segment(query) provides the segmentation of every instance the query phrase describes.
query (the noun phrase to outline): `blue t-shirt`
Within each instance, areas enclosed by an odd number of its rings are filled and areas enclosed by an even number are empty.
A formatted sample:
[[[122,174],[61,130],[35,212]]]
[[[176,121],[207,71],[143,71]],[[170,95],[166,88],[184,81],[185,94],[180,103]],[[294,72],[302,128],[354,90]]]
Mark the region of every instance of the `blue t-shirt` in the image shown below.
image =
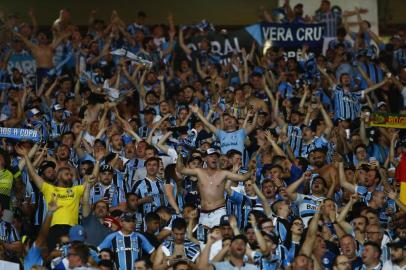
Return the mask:
[[[244,153],[245,146],[244,145],[246,136],[247,136],[246,130],[242,128],[232,132],[227,132],[220,129],[216,129],[216,135],[220,142],[221,150],[221,154],[225,154],[230,150],[234,149],[240,151],[243,155]]]
[[[35,244],[35,242],[34,242],[24,259],[24,269],[30,269],[35,265],[42,265],[43,263],[43,259],[41,255],[41,250]]]

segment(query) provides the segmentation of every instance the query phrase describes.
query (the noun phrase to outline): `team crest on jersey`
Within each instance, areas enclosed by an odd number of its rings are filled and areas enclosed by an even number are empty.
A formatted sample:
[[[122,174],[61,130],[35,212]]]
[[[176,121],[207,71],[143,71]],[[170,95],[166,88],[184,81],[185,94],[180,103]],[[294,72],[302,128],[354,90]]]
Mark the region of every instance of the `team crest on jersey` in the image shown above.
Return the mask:
[[[73,190],[71,189],[67,189],[67,192],[70,197],[73,193]]]

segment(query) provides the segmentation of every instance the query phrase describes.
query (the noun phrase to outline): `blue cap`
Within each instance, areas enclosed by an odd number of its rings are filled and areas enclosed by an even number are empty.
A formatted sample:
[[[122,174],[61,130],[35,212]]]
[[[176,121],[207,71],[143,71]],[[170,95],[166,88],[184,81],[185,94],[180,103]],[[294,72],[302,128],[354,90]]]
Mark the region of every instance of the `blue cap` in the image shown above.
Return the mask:
[[[85,231],[83,227],[84,226],[78,225],[74,225],[76,226],[71,227],[69,231],[69,238],[71,242],[74,241],[79,241],[84,242],[86,237],[85,236]]]

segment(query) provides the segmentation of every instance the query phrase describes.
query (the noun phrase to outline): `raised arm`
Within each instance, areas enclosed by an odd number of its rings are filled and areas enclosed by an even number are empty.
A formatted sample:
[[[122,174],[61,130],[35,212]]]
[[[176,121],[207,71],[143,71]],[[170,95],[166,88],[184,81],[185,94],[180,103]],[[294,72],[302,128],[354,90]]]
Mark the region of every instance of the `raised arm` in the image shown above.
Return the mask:
[[[269,249],[265,239],[262,234],[260,230],[258,228],[256,219],[254,214],[251,213],[249,217],[249,221],[252,226],[253,229],[261,252],[264,256],[268,258],[268,256],[270,253],[270,249]]]
[[[92,175],[88,176],[87,174],[84,178],[85,182],[84,184],[85,188],[82,199],[82,214],[84,218],[88,217],[90,215],[91,211],[90,195],[90,191],[91,187],[95,184],[97,177],[99,169],[99,163],[100,159],[96,154],[96,163],[95,163]]]
[[[25,37],[19,33],[17,32],[13,32],[14,35],[21,39],[23,43],[27,46],[27,48],[31,50],[31,51],[35,49],[37,46],[34,44],[29,40]]]
[[[402,210],[402,212],[406,213],[406,205],[401,202],[398,196],[395,192],[391,191],[389,191],[388,193],[387,191],[387,196],[391,199],[395,201],[396,205]]]
[[[323,205],[321,204],[313,217],[309,225],[305,240],[300,250],[300,254],[304,254],[309,257],[311,256],[316,238],[317,234],[318,224],[320,217],[320,209]]]
[[[205,126],[209,128],[209,129],[212,133],[216,133],[217,129],[217,128],[208,121],[200,111],[198,106],[195,104],[191,104],[190,107],[191,111],[202,121]]]
[[[198,174],[198,169],[194,169],[186,168],[184,165],[182,156],[180,155],[177,160],[176,167],[176,169],[180,174],[190,176],[197,176]]]
[[[233,173],[229,171],[224,171],[225,175],[225,178],[232,181],[239,182],[243,182],[249,179],[252,175],[251,171],[244,174],[239,174]]]
[[[352,208],[354,204],[358,199],[358,195],[356,194],[352,194],[349,201],[348,202],[341,210],[340,214],[338,215],[336,220],[338,224],[342,227],[342,229],[348,233],[352,232],[353,229],[351,225],[345,220],[348,215],[349,212]]]
[[[256,128],[258,116],[258,111],[254,112],[255,111],[251,110],[247,113],[246,119],[244,123],[243,128],[245,129],[247,134],[249,134]],[[249,123],[249,119],[253,116],[252,123]]]
[[[48,209],[45,220],[44,221],[41,226],[39,233],[35,242],[36,247],[41,248],[42,248],[46,247],[49,230],[54,212],[58,210],[61,207],[57,205],[56,201],[52,199],[48,204]]]
[[[42,188],[42,184],[43,186],[44,181],[36,172],[34,168],[28,155],[28,150],[23,147],[19,145],[16,145],[15,148],[16,153],[22,157],[25,161],[27,169],[28,172],[30,177],[38,188],[40,191]]]
[[[33,157],[37,151],[39,147],[39,145],[37,142],[30,150],[28,153],[28,157],[29,159],[33,158]],[[19,161],[18,166],[19,170],[22,170],[25,166],[25,159],[23,158]]]
[[[192,51],[185,43],[184,40],[183,31],[181,27],[179,30],[179,44],[183,51],[189,56],[191,55]]]
[[[362,90],[364,94],[365,95],[366,95],[371,92],[379,88],[385,84],[387,83],[388,79],[389,78],[385,78],[384,80],[379,83],[376,84],[371,86],[372,87],[367,88],[363,90]]]
[[[321,113],[326,126],[324,133],[325,134],[327,139],[331,138],[330,137],[331,132],[334,126],[334,125],[331,119],[325,109],[322,103],[320,102],[319,101],[319,105],[320,111]]]
[[[302,183],[304,183],[306,176],[309,177],[309,173],[311,172],[306,171],[300,178],[288,186],[286,189],[287,194],[290,199],[295,200],[297,199],[297,193],[296,191]]]
[[[335,81],[332,78],[327,72],[326,70],[318,65],[317,66],[317,67],[321,74],[328,79],[328,80],[330,87],[333,87],[335,85]]]
[[[351,192],[351,193],[355,193],[356,191],[356,186],[353,184],[347,181],[345,175],[344,168],[344,164],[341,162],[339,162],[339,177],[340,185],[344,188]]]
[[[254,180],[253,182],[253,186],[255,193],[258,197],[262,203],[262,204],[264,211],[264,213],[268,216],[266,217],[271,217],[272,215],[272,211],[267,199],[266,198],[264,194],[262,192],[258,187],[255,182]]]
[[[158,142],[156,146],[158,149],[167,154],[170,148],[169,147],[166,143],[166,142],[168,139],[173,133],[172,131],[168,131]]]

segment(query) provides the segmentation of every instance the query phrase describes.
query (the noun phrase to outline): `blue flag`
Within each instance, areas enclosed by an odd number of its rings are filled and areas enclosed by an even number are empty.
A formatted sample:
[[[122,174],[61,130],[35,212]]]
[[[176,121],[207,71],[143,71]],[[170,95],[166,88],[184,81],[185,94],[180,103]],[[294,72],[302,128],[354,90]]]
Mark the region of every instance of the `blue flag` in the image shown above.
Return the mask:
[[[23,140],[40,141],[40,135],[37,130],[32,129],[12,128],[0,127],[0,137],[10,138],[19,140]]]

